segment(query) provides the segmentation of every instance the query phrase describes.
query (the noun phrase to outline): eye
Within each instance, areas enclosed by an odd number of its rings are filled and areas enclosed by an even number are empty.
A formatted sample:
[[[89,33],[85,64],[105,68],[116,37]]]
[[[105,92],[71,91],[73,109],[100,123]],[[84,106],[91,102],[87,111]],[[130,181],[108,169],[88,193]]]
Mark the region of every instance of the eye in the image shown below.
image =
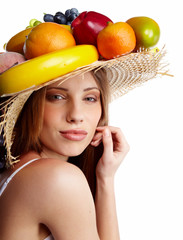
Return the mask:
[[[47,100],[52,101],[57,101],[65,99],[64,98],[64,96],[60,94],[47,94],[46,96]]]
[[[85,98],[86,101],[91,102],[96,102],[97,101],[97,97],[96,97],[89,96]]]

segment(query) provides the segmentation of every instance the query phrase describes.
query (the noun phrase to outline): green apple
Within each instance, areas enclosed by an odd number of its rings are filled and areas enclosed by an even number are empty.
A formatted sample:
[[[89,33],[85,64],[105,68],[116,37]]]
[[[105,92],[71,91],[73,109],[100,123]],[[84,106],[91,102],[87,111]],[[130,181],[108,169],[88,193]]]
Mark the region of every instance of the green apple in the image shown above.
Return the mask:
[[[136,38],[136,49],[141,48],[150,48],[154,46],[158,43],[160,36],[160,28],[157,22],[152,19],[153,18],[145,17],[135,17],[128,19],[126,22],[132,27],[135,32]]]

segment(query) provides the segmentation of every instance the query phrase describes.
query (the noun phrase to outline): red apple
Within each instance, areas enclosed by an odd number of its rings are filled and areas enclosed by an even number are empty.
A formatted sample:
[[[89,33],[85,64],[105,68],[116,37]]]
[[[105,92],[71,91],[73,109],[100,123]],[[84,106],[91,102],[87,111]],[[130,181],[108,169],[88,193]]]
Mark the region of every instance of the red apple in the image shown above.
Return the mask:
[[[77,44],[91,44],[97,46],[97,37],[99,32],[105,27],[106,27],[108,22],[113,22],[108,17],[99,13],[92,11],[88,11],[90,12],[84,11],[86,12],[83,12],[72,22],[71,27],[73,31],[73,35],[75,39]]]

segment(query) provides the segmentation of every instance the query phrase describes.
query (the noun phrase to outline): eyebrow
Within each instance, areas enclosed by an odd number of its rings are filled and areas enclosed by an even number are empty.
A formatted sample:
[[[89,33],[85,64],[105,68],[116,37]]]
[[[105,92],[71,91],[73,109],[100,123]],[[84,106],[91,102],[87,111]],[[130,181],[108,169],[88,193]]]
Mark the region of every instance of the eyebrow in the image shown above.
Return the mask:
[[[68,89],[60,87],[48,87],[47,90],[56,89],[67,91],[68,91]]]
[[[57,89],[61,90],[69,92],[67,91],[70,91],[66,88],[60,87],[51,87],[49,88],[48,89],[48,90],[53,89]],[[95,89],[99,91],[100,91],[99,88],[95,87],[91,87],[87,88],[83,90],[84,92],[89,91]]]
[[[89,91],[95,89],[99,91],[100,91],[99,88],[95,87],[90,87],[83,90],[85,91]]]

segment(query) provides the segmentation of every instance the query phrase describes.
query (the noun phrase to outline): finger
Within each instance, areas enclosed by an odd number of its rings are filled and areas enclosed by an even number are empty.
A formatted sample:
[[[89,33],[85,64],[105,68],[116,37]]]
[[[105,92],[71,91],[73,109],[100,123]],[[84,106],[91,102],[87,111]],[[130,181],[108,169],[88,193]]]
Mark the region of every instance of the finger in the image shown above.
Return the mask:
[[[104,148],[103,155],[108,157],[112,155],[113,153],[113,142],[111,132],[109,128],[107,127],[106,126],[103,130],[103,140],[102,138]]]
[[[99,145],[102,141],[102,136],[101,138],[96,140],[97,141],[92,141],[90,144],[95,147],[99,146]]]
[[[91,145],[96,147],[97,146],[101,143],[102,139],[102,132],[96,132],[90,144],[91,144]]]
[[[123,133],[120,128],[109,126],[107,127],[110,129],[112,136],[114,147],[114,152],[128,152],[129,150],[129,145]],[[106,127],[99,127],[98,126],[97,131],[104,131],[102,130]]]
[[[96,132],[92,140],[93,141],[95,141],[102,138],[102,132]]]

